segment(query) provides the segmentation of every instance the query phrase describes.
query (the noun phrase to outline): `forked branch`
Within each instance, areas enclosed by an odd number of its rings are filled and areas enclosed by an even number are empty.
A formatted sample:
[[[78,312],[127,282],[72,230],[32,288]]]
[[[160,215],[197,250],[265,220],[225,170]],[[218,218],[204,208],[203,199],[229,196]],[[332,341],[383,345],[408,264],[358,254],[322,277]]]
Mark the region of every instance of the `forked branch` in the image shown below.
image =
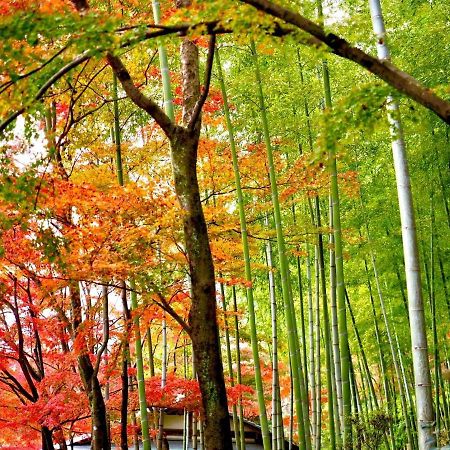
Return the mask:
[[[208,96],[210,86],[212,70],[215,48],[216,38],[216,34],[211,34],[210,37],[208,49],[208,54],[206,64],[205,72],[204,87],[202,92],[196,104],[188,126],[188,130],[193,130],[197,124],[199,120],[202,109],[206,100]]]

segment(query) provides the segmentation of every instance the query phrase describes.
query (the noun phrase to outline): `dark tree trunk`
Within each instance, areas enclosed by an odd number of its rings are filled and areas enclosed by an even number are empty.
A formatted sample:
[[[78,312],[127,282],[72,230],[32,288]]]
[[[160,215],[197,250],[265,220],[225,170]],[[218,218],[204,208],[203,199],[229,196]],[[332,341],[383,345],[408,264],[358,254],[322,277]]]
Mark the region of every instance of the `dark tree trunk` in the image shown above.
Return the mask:
[[[83,354],[78,357],[78,365],[83,384],[87,393],[91,410],[92,428],[92,442],[91,446],[92,450],[110,450],[111,446],[109,441],[107,420],[106,413],[106,409],[100,384],[97,377],[94,373],[93,366],[88,354]]]
[[[82,352],[78,357],[78,365],[80,376],[82,380],[84,388],[87,394],[91,410],[92,426],[92,441],[91,448],[94,450],[111,450],[111,447],[108,434],[108,425],[106,412],[106,408],[100,384],[87,350],[87,346],[80,351]],[[81,305],[80,294],[78,284],[74,282],[70,285],[71,293],[71,297],[73,337],[75,339],[77,335],[78,329],[82,322]]]
[[[44,426],[41,429],[42,445],[42,449],[45,450],[54,450],[54,447],[52,437],[52,432],[48,427]]]
[[[197,152],[199,136],[198,130],[190,132],[179,127],[171,141],[172,149],[172,160],[176,193],[182,209],[184,233],[186,250],[188,256],[192,290],[192,304],[189,315],[189,322],[195,362],[205,415],[205,445],[208,450],[232,450],[230,425],[220,348],[218,329],[216,319],[216,298],[214,269],[205,219],[201,204],[196,170]]]

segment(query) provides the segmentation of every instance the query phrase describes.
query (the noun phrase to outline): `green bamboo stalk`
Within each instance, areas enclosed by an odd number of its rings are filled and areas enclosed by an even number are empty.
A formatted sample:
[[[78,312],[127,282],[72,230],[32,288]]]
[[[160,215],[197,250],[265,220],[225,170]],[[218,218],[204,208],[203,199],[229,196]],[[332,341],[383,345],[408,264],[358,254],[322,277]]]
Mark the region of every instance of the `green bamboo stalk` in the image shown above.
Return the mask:
[[[144,371],[142,350],[140,326],[139,316],[136,313],[138,305],[137,299],[136,286],[134,280],[130,280],[131,296],[131,308],[134,313],[133,319],[135,339],[136,369],[137,367],[137,378],[139,397],[139,401],[141,425],[143,450],[151,450],[151,444],[149,432],[149,426],[145,388]]]
[[[266,245],[266,254],[267,266],[269,270],[268,278],[269,280],[269,293],[271,305],[272,342],[272,449],[276,450],[280,447],[279,442],[281,436],[282,438],[282,421],[281,400],[279,392],[278,349],[277,316],[277,306],[276,299],[274,270],[272,248],[271,242],[269,238]],[[265,218],[265,223],[267,230],[269,227],[269,221],[267,215]]]
[[[315,379],[315,390],[314,392],[312,429],[314,430],[313,439],[314,448],[320,448],[321,440],[321,363],[320,358],[321,354],[320,349],[320,283],[319,260],[318,252],[319,253],[318,244],[315,245],[314,262],[315,284],[314,309],[314,349],[316,366],[316,370],[314,375]]]
[[[439,411],[440,399],[440,384],[439,380],[440,376],[440,366],[438,342],[437,322],[436,317],[435,277],[435,230],[434,192],[433,186],[431,187],[430,202],[430,299],[431,303],[432,325],[433,342],[434,370],[435,398],[436,418],[435,433],[437,442],[439,442],[439,437],[441,430],[441,419]]]
[[[166,49],[164,45],[160,44],[158,47],[158,51],[160,64],[161,76],[163,87],[164,109],[165,112],[169,118],[173,123],[175,120],[174,107],[172,99],[171,83]],[[163,360],[161,382],[161,387],[164,387],[166,383],[167,357],[167,332],[165,319],[163,319]],[[159,413],[159,429],[157,443],[158,450],[162,450],[163,440],[163,423],[164,411],[161,409]],[[160,24],[160,5],[158,0],[152,0],[152,10],[155,24]]]
[[[150,450],[151,446],[145,389],[142,347],[139,316],[134,315],[133,319],[135,338],[135,348],[137,372],[138,391],[139,399],[143,450]],[[122,158],[121,153],[121,138],[118,103],[117,78],[113,73],[113,94],[114,116],[114,139],[116,147],[116,156],[117,174],[119,185],[123,186],[124,182]],[[131,292],[131,297],[132,311],[137,310],[137,299],[136,288],[134,280],[130,280]],[[123,288],[126,288],[125,283]]]
[[[234,325],[236,348],[236,359],[237,371],[236,375],[238,384],[242,384],[241,366],[240,351],[240,340],[239,323],[237,315],[238,312],[237,303],[236,287],[232,286],[233,309],[234,315]],[[241,444],[241,448],[245,450],[246,448],[244,425],[243,408],[241,399],[239,397],[238,402],[239,425]]]
[[[306,338],[305,319],[304,304],[303,287],[302,278],[301,261],[299,256],[296,257],[297,275],[297,280],[299,295],[299,301],[301,340],[303,362],[304,364],[304,377],[305,391],[308,392],[308,378],[307,351]],[[296,212],[295,205],[292,205],[292,214],[294,226],[296,225]],[[297,251],[299,251],[301,247],[297,246]]]
[[[151,329],[150,326],[147,330],[147,345],[149,356],[149,373],[150,377],[154,377],[155,375],[154,355],[152,339]]]
[[[332,375],[332,361],[330,327],[328,308],[324,254],[323,237],[320,229],[322,225],[321,220],[320,205],[318,195],[315,198],[315,206],[317,226],[317,237],[318,259],[319,269],[321,281],[322,305],[324,326],[324,340],[326,367],[326,373],[328,397],[328,415],[329,423],[330,445],[333,450],[336,446],[336,441],[334,401],[333,402],[334,397]]]
[[[332,145],[329,153],[331,185],[331,195],[333,216],[334,234],[336,273],[336,299],[338,311],[339,346],[340,352],[342,387],[343,433],[343,446],[347,445],[347,442],[351,442],[351,425],[350,420],[351,410],[350,379],[350,352],[349,348],[345,298],[345,286],[343,256],[343,248],[341,228],[339,191],[337,175],[337,164],[335,151]],[[322,64],[323,85],[324,89],[325,105],[328,110],[332,110],[332,103],[330,81],[327,61],[323,59]],[[323,20],[322,4],[321,0],[317,0],[319,20]]]
[[[293,385],[297,416],[297,421],[300,443],[301,448],[311,449],[311,444],[309,424],[309,418],[307,413],[305,388],[296,328],[295,312],[292,301],[288,263],[285,246],[278,192],[277,182],[274,161],[271,143],[261,78],[255,44],[251,40],[251,51],[254,65],[260,111],[268,162],[275,224],[277,240],[279,262],[283,295],[287,325],[288,344],[292,367]]]
[[[446,276],[444,268],[443,261],[439,245],[436,246],[436,247],[438,258],[439,266],[439,270],[441,277],[442,285],[444,290],[444,294],[447,307],[448,314],[449,320],[450,318],[450,298],[448,289],[447,284]]]
[[[168,117],[173,121],[175,116],[174,111],[174,107],[173,103],[170,77],[167,54],[166,49],[164,45],[159,45],[158,50],[163,88],[164,102],[164,109]],[[152,7],[154,20],[155,24],[160,24],[160,5],[158,0],[152,0]]]
[[[235,386],[235,381],[233,369],[233,363],[231,351],[231,346],[229,330],[228,324],[227,309],[227,304],[226,300],[224,284],[220,282],[220,291],[222,299],[222,306],[224,317],[225,330],[224,330],[226,346],[226,353],[228,369],[230,380],[230,384],[232,387]],[[234,404],[232,407],[232,412],[233,428],[237,449],[241,450],[241,442],[239,432],[239,422],[236,405]],[[222,274],[219,274],[220,279]]]
[[[329,253],[330,281],[330,298],[331,320],[333,355],[333,361],[334,365],[333,370],[333,386],[335,393],[333,399],[335,403],[334,411],[335,413],[336,447],[341,448],[341,424],[343,424],[342,382],[340,357],[339,340],[338,320],[336,296],[336,266],[334,246],[334,235],[332,231],[329,235],[329,244],[330,248]],[[333,205],[331,195],[329,195],[329,222],[330,230],[334,230],[333,215]]]
[[[445,209],[448,227],[450,228],[450,211],[448,203],[448,198],[444,182],[443,181],[442,174],[440,168],[438,168],[438,175],[440,183],[441,190],[443,201],[444,209]]]
[[[309,328],[308,326],[309,336],[309,383],[311,403],[311,438],[313,442],[315,441],[316,425],[316,400],[315,396],[316,390],[316,379],[315,374],[316,372],[315,367],[316,363],[315,358],[314,333],[314,322],[313,303],[312,280],[311,265],[312,267],[309,244],[307,244],[307,256],[306,260],[307,268],[308,298],[308,320]]]
[[[263,443],[265,450],[269,450],[271,445],[263,388],[262,378],[261,374],[256,323],[252,282],[252,275],[250,261],[250,254],[248,242],[247,226],[245,215],[245,208],[240,179],[239,167],[232,123],[231,121],[226,90],[220,59],[219,50],[216,48],[215,59],[218,73],[219,83],[221,87],[222,95],[224,102],[224,110],[232,156],[240,222],[246,281],[250,284],[246,287],[246,291],[252,351],[254,363],[255,379]]]
[[[370,395],[373,402],[376,408],[378,408],[378,401],[376,395],[374,386],[366,355],[362,341],[356,322],[348,295],[347,290],[345,290],[346,301],[348,309],[350,314],[351,320],[361,356],[362,361],[365,374],[369,388]]]

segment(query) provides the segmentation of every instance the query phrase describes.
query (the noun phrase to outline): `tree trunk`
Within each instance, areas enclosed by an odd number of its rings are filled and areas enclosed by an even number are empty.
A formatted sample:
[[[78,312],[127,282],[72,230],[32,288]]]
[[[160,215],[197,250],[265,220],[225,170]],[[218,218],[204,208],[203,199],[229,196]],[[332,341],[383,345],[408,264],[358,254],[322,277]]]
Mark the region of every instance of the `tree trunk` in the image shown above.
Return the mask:
[[[206,224],[201,204],[196,170],[197,152],[199,131],[189,131],[179,128],[171,141],[172,155],[172,161],[176,191],[182,210],[186,251],[188,256],[192,290],[192,303],[189,315],[189,322],[195,362],[205,415],[205,445],[208,450],[231,449],[231,434],[219,340],[219,336],[216,319],[216,299],[214,270]]]
[[[92,450],[110,450],[111,448],[108,436],[108,430],[105,403],[98,378],[86,348],[83,348],[78,358],[78,368],[83,385],[88,397],[89,403],[91,409],[92,427]],[[82,321],[80,292],[78,283],[74,282],[70,284],[71,294],[71,298],[73,334],[74,340]]]
[[[52,437],[52,431],[47,427],[46,426],[42,426],[41,430],[42,444],[42,450],[54,450],[53,442]]]

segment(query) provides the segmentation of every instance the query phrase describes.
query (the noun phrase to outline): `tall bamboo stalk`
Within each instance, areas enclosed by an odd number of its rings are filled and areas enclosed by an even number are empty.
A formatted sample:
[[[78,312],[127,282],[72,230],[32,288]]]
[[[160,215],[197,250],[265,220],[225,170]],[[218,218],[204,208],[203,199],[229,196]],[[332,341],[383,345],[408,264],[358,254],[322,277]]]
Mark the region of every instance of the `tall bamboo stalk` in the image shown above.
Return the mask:
[[[164,45],[160,44],[158,50],[163,88],[164,110],[171,121],[173,122],[175,117],[172,96],[171,83],[168,62],[167,53]],[[167,360],[167,332],[166,321],[164,317],[162,325],[163,347],[161,385],[164,389],[166,382]],[[159,429],[157,443],[158,450],[162,450],[163,442],[164,412],[162,408],[159,413]],[[160,5],[158,0],[152,0],[152,8],[155,25],[160,23]]]
[[[318,245],[315,245],[314,269],[315,275],[315,287],[314,310],[314,349],[316,365],[315,380],[314,402],[312,427],[314,430],[314,438],[313,440],[314,448],[320,448],[321,444],[321,374],[321,356],[320,341],[321,343],[320,334],[320,280],[319,257],[319,250]]]
[[[436,437],[434,433],[434,416],[431,387],[431,380],[428,356],[428,348],[426,332],[425,316],[423,306],[422,291],[419,260],[412,194],[404,139],[398,104],[390,95],[387,101],[388,118],[391,131],[393,153],[402,230],[403,247],[408,297],[412,349],[415,385],[418,431],[419,449],[427,449],[436,445]],[[374,32],[377,38],[377,49],[379,60],[390,62],[390,54],[386,41],[386,35],[382,13],[381,5],[379,0],[369,0]]]
[[[122,450],[128,450],[128,438],[127,425],[128,421],[129,381],[128,371],[129,361],[129,341],[128,343],[129,325],[131,316],[129,310],[125,282],[121,282],[122,297],[123,317],[125,324],[126,335],[123,342],[122,359],[122,371],[121,375],[122,389],[121,414],[120,446]],[[123,168],[121,150],[121,139],[120,120],[118,102],[118,84],[116,75],[113,72],[113,104],[114,124],[112,136],[116,152],[116,158],[117,178],[120,186],[124,186]]]
[[[343,256],[343,248],[341,228],[340,207],[339,191],[337,175],[337,164],[335,151],[332,145],[329,154],[329,167],[331,180],[331,198],[333,218],[334,249],[335,253],[336,273],[336,300],[338,311],[339,348],[340,352],[342,387],[343,446],[351,442],[351,425],[350,421],[351,409],[350,376],[350,352],[349,348],[345,298],[345,286]],[[322,66],[323,85],[324,89],[325,105],[328,110],[332,110],[332,100],[329,73],[327,61],[323,59]],[[323,17],[322,4],[321,0],[317,0],[319,21],[323,21]]]
[[[430,200],[430,282],[430,297],[432,320],[433,346],[434,368],[434,378],[436,418],[436,439],[439,443],[439,434],[441,430],[441,419],[439,411],[440,399],[440,366],[438,341],[436,305],[435,286],[435,222],[434,199],[434,189],[432,185],[431,189]]]
[[[134,315],[133,319],[135,339],[135,351],[137,371],[138,394],[139,398],[141,427],[142,436],[143,450],[150,450],[151,446],[145,387],[142,346],[140,328],[140,321],[138,315]],[[116,149],[116,154],[117,176],[119,185],[124,186],[123,166],[121,151],[121,136],[118,103],[118,90],[117,77],[113,73],[113,99],[114,121],[114,141]],[[131,292],[131,301],[132,311],[137,310],[137,295],[134,280],[130,280]],[[122,282],[124,291],[123,302],[125,313],[127,312],[126,283]],[[124,448],[127,443],[126,433],[123,433],[121,444]],[[130,314],[125,314],[127,321]],[[122,420],[127,418],[122,413]],[[125,359],[128,356],[124,354]]]
[[[385,327],[394,366],[397,382],[399,387],[399,391],[403,414],[405,419],[406,430],[409,446],[413,448],[413,442],[411,429],[409,421],[408,412],[403,384],[402,383],[402,378],[397,352],[395,346],[390,324],[389,321],[382,291],[375,257],[372,249],[370,249],[370,255],[377,291],[379,299]],[[370,246],[371,243],[370,235],[367,221],[365,223],[367,238]],[[364,208],[362,201],[361,203],[362,207]]]
[[[172,93],[170,77],[167,54],[166,50],[164,45],[159,45],[158,50],[163,88],[164,102],[164,109],[168,117],[174,122],[174,107],[172,97]],[[158,0],[152,0],[152,7],[154,20],[155,24],[159,24],[161,12],[160,11],[160,5]]]
[[[334,401],[334,393],[332,375],[332,348],[330,330],[330,325],[328,309],[328,303],[326,285],[326,280],[324,254],[323,236],[321,230],[322,223],[321,220],[320,204],[318,195],[315,198],[315,205],[317,229],[317,237],[318,259],[319,268],[321,283],[322,307],[323,315],[324,344],[325,350],[326,372],[328,399],[328,415],[329,423],[330,445],[333,450],[336,446],[336,441]]]
[[[347,291],[345,291],[346,301],[350,316],[353,328],[357,341],[361,357],[363,367],[367,381],[371,398],[371,401],[373,401],[375,408],[378,408],[378,401],[376,395],[374,386],[366,355],[362,341],[356,322],[348,295]]]
[[[236,361],[237,369],[236,376],[238,384],[242,384],[241,366],[240,351],[240,337],[238,315],[236,287],[232,285],[233,310],[234,314],[234,325],[236,348]],[[246,448],[245,436],[244,425],[243,408],[241,398],[239,398],[238,401],[239,426],[241,443],[241,449],[245,450]]]
[[[371,283],[367,261],[364,257],[365,272],[367,277],[367,281],[370,301],[374,324],[375,333],[378,351],[379,363],[385,397],[385,410],[388,414],[392,414],[392,397],[390,394],[389,380],[388,379],[386,365],[379,327]],[[395,449],[395,440],[391,421],[389,421],[389,439],[393,449]]]
[[[310,391],[309,395],[311,399],[311,438],[313,442],[315,441],[316,425],[316,399],[315,395],[316,391],[316,379],[315,374],[316,372],[315,365],[316,367],[314,337],[314,320],[313,301],[312,278],[312,272],[311,270],[312,264],[309,244],[307,244],[307,255],[306,260],[308,292],[308,317],[309,351],[309,387]]]
[[[342,381],[340,356],[339,341],[338,318],[336,296],[336,266],[334,244],[334,233],[330,231],[329,238],[329,244],[330,248],[329,253],[330,279],[330,297],[331,321],[333,357],[334,369],[334,375],[333,379],[335,394],[333,398],[335,402],[335,423],[337,442],[337,447],[341,447],[341,425],[343,425],[343,412],[342,389]],[[334,230],[333,215],[333,205],[331,195],[329,197],[329,221],[330,229]]]
[[[226,297],[225,288],[223,283],[219,283],[220,287],[220,291],[222,299],[222,307],[224,315],[224,330],[226,347],[226,351],[227,363],[230,380],[230,385],[233,387],[235,384],[235,379],[233,369],[233,362],[232,358],[230,337],[229,330],[227,311],[227,304]],[[234,435],[236,443],[237,449],[241,450],[241,443],[239,429],[239,423],[236,405],[234,403],[232,407],[233,427]]]
[[[132,310],[134,313],[133,319],[135,339],[136,369],[137,367],[137,380],[139,396],[139,402],[141,426],[143,450],[151,450],[151,444],[149,432],[149,426],[145,388],[144,372],[142,348],[141,340],[140,323],[139,317],[136,312],[138,306],[136,288],[134,280],[130,280],[131,296],[131,302]]]
[[[282,417],[279,380],[278,359],[278,345],[277,308],[274,272],[275,268],[273,264],[272,246],[269,238],[266,245],[266,252],[267,266],[269,270],[269,291],[271,306],[272,341],[272,450],[278,450],[280,447],[280,441],[283,435],[282,430],[283,424]],[[265,218],[265,224],[268,229],[269,227],[269,221],[267,215]]]
[[[238,160],[234,136],[234,132],[230,116],[227,94],[220,60],[219,50],[216,48],[216,65],[224,103],[224,110],[232,156],[238,206],[239,213],[245,270],[245,277],[248,284],[246,291],[251,340],[251,344],[254,363],[255,379],[263,443],[265,450],[269,450],[271,445],[263,388],[260,364],[254,302],[252,283],[252,277],[248,239],[244,200],[241,186]]]
[[[293,386],[297,417],[297,421],[300,443],[301,448],[311,449],[311,444],[309,424],[309,418],[307,412],[305,387],[296,327],[295,312],[292,301],[288,263],[286,252],[279,200],[276,173],[272,148],[270,140],[270,136],[261,78],[255,44],[251,40],[251,51],[254,65],[260,111],[268,162],[275,225],[276,231],[279,262],[283,295],[287,325],[288,342],[290,357],[292,368]]]

